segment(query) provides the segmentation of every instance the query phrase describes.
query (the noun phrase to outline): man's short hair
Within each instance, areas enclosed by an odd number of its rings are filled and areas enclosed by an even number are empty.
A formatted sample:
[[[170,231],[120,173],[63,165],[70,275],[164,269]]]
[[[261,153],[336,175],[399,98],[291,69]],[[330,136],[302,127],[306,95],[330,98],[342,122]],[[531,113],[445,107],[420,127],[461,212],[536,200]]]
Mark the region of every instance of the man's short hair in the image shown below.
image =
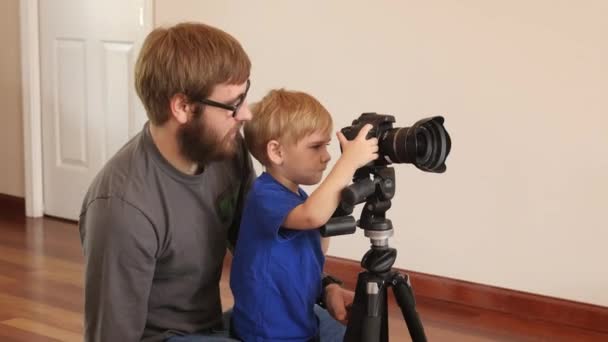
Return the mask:
[[[238,41],[227,33],[217,28],[200,23],[182,23],[168,28],[157,28],[148,35],[142,45],[135,67],[135,88],[146,110],[151,122],[158,125],[165,123],[170,118],[170,102],[172,97],[177,94],[184,94],[189,100],[206,98],[211,94],[215,86],[219,84],[240,84],[246,81],[249,77],[251,66],[250,59]]]
[[[246,143],[251,153],[261,164],[268,166],[270,162],[267,153],[267,145],[269,141],[276,140],[283,144],[295,144],[307,135],[317,132],[330,133],[333,128],[333,122],[330,114],[322,104],[312,96],[303,92],[280,89],[272,90],[260,101],[251,105],[252,119],[244,124],[244,135]]]

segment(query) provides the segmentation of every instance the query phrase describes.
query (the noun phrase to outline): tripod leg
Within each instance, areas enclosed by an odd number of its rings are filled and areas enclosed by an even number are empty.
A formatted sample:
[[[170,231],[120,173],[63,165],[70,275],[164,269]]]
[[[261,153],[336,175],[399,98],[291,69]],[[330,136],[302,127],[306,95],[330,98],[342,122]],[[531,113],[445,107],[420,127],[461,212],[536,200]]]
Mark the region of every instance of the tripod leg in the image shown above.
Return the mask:
[[[362,327],[362,333],[363,341],[368,342],[376,342],[380,341],[380,334],[382,321],[381,304],[382,297],[386,297],[380,294],[380,290],[377,283],[373,282],[368,282],[366,285],[367,307],[366,314],[364,315]]]
[[[393,290],[398,304],[401,310],[407,325],[411,337],[413,342],[425,342],[427,341],[421,321],[415,307],[415,301],[412,289],[407,279],[407,274],[405,277],[399,273],[395,273],[392,280]]]
[[[350,316],[344,340],[346,342],[388,342],[387,296],[386,281],[367,272],[361,272],[358,278],[354,301],[350,311]]]

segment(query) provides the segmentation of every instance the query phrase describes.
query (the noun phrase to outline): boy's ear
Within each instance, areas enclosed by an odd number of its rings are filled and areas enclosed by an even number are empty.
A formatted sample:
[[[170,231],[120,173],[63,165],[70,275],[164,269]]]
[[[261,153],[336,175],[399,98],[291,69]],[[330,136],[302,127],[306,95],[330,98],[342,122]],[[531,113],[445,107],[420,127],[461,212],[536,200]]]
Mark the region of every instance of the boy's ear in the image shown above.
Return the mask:
[[[283,158],[282,145],[276,140],[271,140],[267,143],[266,148],[266,152],[271,163],[275,165],[281,165],[283,162]]]
[[[192,113],[190,111],[190,106],[184,94],[175,94],[170,100],[170,105],[171,115],[181,124],[187,123],[189,118]]]

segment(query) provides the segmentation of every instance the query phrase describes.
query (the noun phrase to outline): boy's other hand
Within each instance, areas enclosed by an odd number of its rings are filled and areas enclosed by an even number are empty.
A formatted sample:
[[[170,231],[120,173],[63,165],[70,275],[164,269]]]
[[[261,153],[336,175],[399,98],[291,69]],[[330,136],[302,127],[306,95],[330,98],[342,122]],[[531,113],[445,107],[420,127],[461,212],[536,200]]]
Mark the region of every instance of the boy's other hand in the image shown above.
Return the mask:
[[[347,290],[343,288],[337,284],[331,284],[325,287],[325,300],[324,302],[328,311],[332,317],[341,323],[345,325],[348,323],[349,315],[350,311],[349,310],[352,305],[354,298],[354,292]]]

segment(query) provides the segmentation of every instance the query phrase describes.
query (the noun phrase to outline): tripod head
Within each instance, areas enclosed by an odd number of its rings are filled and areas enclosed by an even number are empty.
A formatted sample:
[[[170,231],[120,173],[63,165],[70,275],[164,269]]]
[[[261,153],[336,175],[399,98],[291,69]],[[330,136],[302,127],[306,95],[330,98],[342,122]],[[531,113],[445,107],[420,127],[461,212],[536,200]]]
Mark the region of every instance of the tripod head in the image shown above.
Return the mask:
[[[396,250],[388,247],[388,240],[393,234],[393,226],[391,220],[386,217],[386,212],[391,206],[391,201],[395,193],[395,173],[394,168],[385,166],[371,166],[359,168],[353,178],[353,184],[343,190],[341,196],[342,200],[335,213],[325,226],[321,227],[321,235],[327,237],[354,233],[357,225],[364,230],[364,235],[371,240],[371,248],[364,256],[361,262],[362,267],[372,272],[382,273],[390,270],[396,258]],[[355,205],[365,202],[359,220],[355,222],[351,215]]]
[[[393,167],[379,166],[367,166],[358,169],[354,174],[353,183],[342,191],[340,204],[327,224],[321,228],[321,234],[326,237],[354,233],[356,226],[358,226],[366,231],[365,235],[372,239],[372,243],[392,236],[392,222],[386,218],[386,212],[391,206],[391,200],[395,193],[395,173]],[[359,221],[355,222],[351,215],[355,205],[365,202]],[[343,219],[349,217],[352,219]]]

